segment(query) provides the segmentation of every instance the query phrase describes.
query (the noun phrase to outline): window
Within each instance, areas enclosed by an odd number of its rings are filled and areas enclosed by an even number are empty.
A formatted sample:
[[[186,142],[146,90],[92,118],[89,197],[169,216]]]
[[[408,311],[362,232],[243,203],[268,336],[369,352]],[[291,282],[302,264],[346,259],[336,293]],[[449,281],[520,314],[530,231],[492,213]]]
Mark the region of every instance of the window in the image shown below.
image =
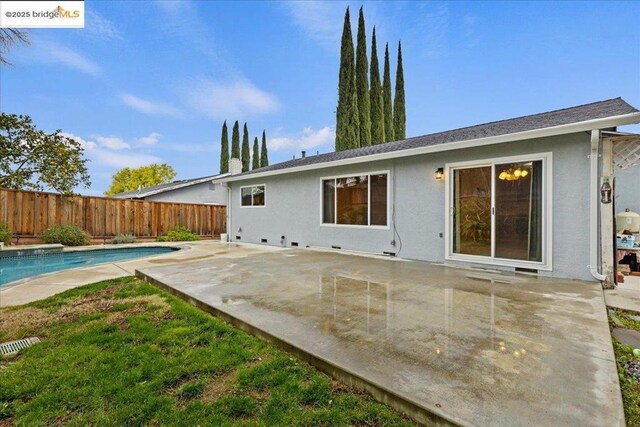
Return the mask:
[[[254,186],[241,187],[241,206],[246,207],[265,207],[265,199],[266,185],[256,185]]]
[[[366,226],[387,226],[388,206],[388,173],[375,173],[326,179],[322,179],[322,224]]]

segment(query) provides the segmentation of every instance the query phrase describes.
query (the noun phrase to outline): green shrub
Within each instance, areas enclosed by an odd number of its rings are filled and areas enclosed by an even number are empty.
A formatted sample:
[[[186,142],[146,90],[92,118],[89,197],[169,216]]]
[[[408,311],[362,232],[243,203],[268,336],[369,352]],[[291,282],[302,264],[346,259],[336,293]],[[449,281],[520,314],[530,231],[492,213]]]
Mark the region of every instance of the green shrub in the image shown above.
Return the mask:
[[[132,234],[127,233],[129,234],[118,234],[112,239],[112,243],[115,244],[120,244],[135,243],[136,239],[136,237]]]
[[[199,236],[192,232],[188,229],[184,227],[179,226],[162,236],[157,237],[156,241],[161,242],[168,242],[191,241],[195,241],[199,240]]]
[[[68,246],[80,246],[89,244],[89,241],[85,232],[81,229],[75,226],[67,225],[56,225],[58,226],[53,226],[45,230],[42,234],[42,240],[46,243],[59,243]]]
[[[5,244],[9,244],[12,236],[13,236],[13,234],[4,223],[0,223],[0,242],[4,242]]]

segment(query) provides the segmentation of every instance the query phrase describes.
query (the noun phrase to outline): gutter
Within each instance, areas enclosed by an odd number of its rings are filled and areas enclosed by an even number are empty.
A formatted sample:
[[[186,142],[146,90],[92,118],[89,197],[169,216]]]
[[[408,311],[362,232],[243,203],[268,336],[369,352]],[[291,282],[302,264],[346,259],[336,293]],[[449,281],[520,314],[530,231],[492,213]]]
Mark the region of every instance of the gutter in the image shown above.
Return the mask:
[[[605,281],[607,277],[599,272],[598,253],[599,243],[598,222],[598,214],[599,200],[598,193],[599,179],[598,170],[599,154],[600,130],[591,130],[591,137],[590,170],[590,262],[588,267],[592,276],[599,281]]]
[[[550,127],[508,134],[462,141],[453,142],[369,155],[299,166],[276,170],[254,173],[229,176],[212,180],[216,182],[231,182],[304,171],[383,160],[439,152],[496,144],[575,133],[615,127],[627,124],[640,123],[640,112],[627,114]]]

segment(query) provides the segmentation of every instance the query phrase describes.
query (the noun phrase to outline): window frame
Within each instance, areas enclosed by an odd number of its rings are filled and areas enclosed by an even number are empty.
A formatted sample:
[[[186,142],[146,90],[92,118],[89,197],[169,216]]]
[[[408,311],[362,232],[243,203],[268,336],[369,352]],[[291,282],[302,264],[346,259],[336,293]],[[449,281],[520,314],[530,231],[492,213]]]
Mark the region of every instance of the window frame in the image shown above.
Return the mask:
[[[239,197],[240,195],[240,208],[265,208],[267,205],[267,185],[265,184],[254,184],[252,185],[241,186],[240,188],[240,192]],[[252,204],[250,205],[243,205],[242,200],[242,189],[247,188],[262,187],[260,186],[264,187],[264,204],[262,205],[254,205],[253,202],[253,194],[252,192],[251,199]]]
[[[319,180],[319,223],[321,227],[353,228],[366,229],[372,229],[389,230],[391,221],[391,174],[390,170],[378,170],[380,171],[362,172],[356,172],[330,176],[321,177]],[[337,187],[335,187],[334,196],[334,223],[323,223],[323,207],[324,200],[323,196],[324,186],[324,181],[329,180],[334,180],[334,184],[337,179],[353,177],[367,176],[367,198],[367,206],[368,210],[367,215],[367,225],[349,224],[337,224],[337,204]],[[386,211],[387,225],[371,225],[371,175],[385,174],[387,178],[386,206],[387,212]]]
[[[553,271],[553,152],[543,152],[539,153],[523,154],[505,157],[498,157],[445,164],[445,260],[467,262],[505,267],[526,268],[547,271]],[[534,161],[542,161],[543,171],[542,221],[542,261],[534,261],[499,258],[495,256],[495,193],[494,186],[496,165],[507,163]],[[454,189],[453,171],[459,169],[474,168],[484,166],[491,167],[491,175],[492,179],[491,186],[491,256],[460,254],[453,252],[453,220],[452,222]]]

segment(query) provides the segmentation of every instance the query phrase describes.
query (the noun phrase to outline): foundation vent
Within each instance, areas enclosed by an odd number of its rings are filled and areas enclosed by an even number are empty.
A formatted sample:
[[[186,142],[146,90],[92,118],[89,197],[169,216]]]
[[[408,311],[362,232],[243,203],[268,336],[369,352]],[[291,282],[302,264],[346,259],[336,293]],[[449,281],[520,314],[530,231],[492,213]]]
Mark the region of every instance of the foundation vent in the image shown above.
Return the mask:
[[[235,235],[236,240],[241,240],[241,236],[237,235],[236,237]]]
[[[23,349],[29,347],[34,344],[40,342],[39,338],[35,337],[30,337],[32,338],[28,338],[15,341],[8,342],[0,344],[0,355],[3,356],[13,355]]]
[[[262,238],[261,241],[261,243],[266,243],[269,241],[265,238]]]
[[[339,246],[331,246],[332,249],[338,249],[338,250],[342,248]]]
[[[297,242],[291,242],[291,246],[294,247],[298,247],[299,245],[299,243]]]

